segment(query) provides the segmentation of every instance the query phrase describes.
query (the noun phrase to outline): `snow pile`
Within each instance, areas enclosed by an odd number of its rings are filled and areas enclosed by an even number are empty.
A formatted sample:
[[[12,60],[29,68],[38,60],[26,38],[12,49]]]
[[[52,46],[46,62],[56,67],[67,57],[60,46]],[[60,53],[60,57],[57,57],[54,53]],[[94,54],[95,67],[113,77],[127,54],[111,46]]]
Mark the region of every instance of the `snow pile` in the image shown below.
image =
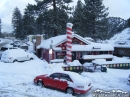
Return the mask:
[[[115,89],[119,89],[130,93],[130,87],[127,83],[129,82],[127,80],[128,76],[129,72],[130,74],[129,70],[112,69],[110,69],[108,68],[107,71],[107,73],[98,72],[92,73],[84,72],[80,75],[85,76],[91,79],[93,87],[93,90],[100,89],[107,91],[110,90]],[[120,71],[120,75],[119,73]]]
[[[72,66],[81,66],[82,64],[77,60],[75,60],[72,62],[67,63],[67,65]]]
[[[83,65],[84,67],[89,66],[93,66],[93,64],[91,63],[85,62]]]
[[[96,59],[91,62],[93,63],[102,64],[107,61],[104,59]]]

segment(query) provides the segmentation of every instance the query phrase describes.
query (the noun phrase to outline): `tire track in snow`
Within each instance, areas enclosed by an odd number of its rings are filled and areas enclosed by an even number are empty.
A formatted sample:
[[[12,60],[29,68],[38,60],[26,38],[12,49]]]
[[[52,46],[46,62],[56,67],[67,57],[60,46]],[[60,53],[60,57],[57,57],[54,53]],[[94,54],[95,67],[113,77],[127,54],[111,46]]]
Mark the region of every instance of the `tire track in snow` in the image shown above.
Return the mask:
[[[0,97],[37,97],[35,94],[35,96],[25,93],[20,92],[13,90],[4,89],[0,89]]]

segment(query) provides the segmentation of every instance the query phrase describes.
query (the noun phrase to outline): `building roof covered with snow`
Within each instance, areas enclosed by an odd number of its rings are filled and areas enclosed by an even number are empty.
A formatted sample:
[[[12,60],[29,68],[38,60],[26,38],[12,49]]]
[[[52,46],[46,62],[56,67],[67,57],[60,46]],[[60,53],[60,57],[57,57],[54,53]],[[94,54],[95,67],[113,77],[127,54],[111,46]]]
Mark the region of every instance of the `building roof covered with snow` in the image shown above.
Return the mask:
[[[114,48],[111,44],[109,44],[95,43],[87,40],[84,38],[78,35],[73,33],[72,36],[72,37],[77,39],[83,42],[84,43],[86,44],[78,44],[72,43],[72,51],[107,51],[112,50],[113,52]],[[64,35],[60,35],[58,36],[52,37],[46,40],[43,40],[39,46],[37,46],[37,49],[44,48],[45,49],[49,49],[50,47],[51,44],[53,46],[51,47],[55,50],[62,50],[62,48],[60,47],[56,47],[59,45],[65,42],[66,42],[66,37],[68,36]]]

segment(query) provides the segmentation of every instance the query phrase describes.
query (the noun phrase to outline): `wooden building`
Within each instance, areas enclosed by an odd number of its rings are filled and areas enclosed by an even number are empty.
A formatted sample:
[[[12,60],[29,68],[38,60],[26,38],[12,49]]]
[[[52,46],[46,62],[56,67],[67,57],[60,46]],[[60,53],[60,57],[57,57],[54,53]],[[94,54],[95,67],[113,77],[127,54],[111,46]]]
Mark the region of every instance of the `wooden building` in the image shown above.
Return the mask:
[[[80,59],[82,55],[82,58],[84,58],[84,60],[88,60],[88,61],[92,60],[91,61],[96,58],[104,58],[104,56],[106,56],[105,59],[107,59],[111,60],[113,57],[113,53],[114,49],[112,45],[108,44],[104,44],[91,42],[82,37],[78,35],[73,33],[72,36],[72,60]],[[60,35],[58,36],[49,38],[49,39],[41,41],[41,44],[37,46],[37,56],[40,58],[44,59],[49,62],[51,61],[49,60],[62,59],[65,57],[66,53],[66,35]],[[49,54],[49,50],[52,50],[52,54]],[[93,55],[94,57],[89,58],[89,56],[92,56]],[[84,56],[88,55],[87,56],[87,57]]]
[[[130,57],[130,45],[115,45],[114,48],[114,53],[112,53],[116,56],[120,57],[127,56],[125,57]]]

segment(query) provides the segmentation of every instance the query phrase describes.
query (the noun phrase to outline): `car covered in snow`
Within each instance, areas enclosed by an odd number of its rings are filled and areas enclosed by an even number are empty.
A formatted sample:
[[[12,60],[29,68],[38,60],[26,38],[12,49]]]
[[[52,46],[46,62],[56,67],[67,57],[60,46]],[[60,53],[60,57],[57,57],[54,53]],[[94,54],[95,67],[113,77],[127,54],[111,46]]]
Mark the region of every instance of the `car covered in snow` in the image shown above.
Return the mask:
[[[130,75],[129,73],[128,80],[130,83]]]
[[[11,50],[7,50],[3,52],[1,57],[1,61],[6,62],[10,62],[23,61],[33,60],[33,58],[34,60],[33,55],[29,54],[31,53],[25,52],[25,50],[21,49],[9,49]]]
[[[8,46],[4,46],[0,48],[0,58],[2,54],[2,53],[7,50],[12,49],[17,49],[17,48],[9,45]]]
[[[61,72],[56,72],[49,74],[40,75],[34,78],[34,82],[35,84],[40,86],[49,87],[64,91],[67,93],[74,95],[75,94],[84,94],[88,92],[92,87],[90,79],[82,76],[77,73],[68,71],[59,71]]]

